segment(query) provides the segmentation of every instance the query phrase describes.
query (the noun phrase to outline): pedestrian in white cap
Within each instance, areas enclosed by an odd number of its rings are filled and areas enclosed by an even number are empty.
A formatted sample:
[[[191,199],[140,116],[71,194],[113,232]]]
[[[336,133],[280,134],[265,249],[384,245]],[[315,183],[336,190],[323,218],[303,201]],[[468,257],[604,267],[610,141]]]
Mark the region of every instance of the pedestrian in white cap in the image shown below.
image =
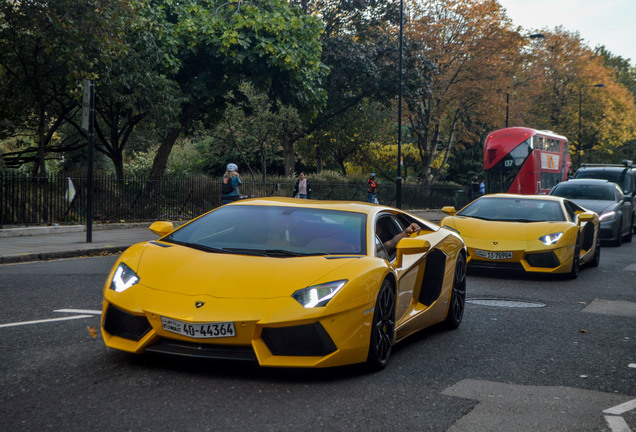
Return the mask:
[[[227,204],[234,201],[240,199],[239,185],[243,184],[242,183],[238,171],[238,166],[233,163],[229,163],[226,167],[226,171],[224,175],[222,180],[221,195],[222,203]]]

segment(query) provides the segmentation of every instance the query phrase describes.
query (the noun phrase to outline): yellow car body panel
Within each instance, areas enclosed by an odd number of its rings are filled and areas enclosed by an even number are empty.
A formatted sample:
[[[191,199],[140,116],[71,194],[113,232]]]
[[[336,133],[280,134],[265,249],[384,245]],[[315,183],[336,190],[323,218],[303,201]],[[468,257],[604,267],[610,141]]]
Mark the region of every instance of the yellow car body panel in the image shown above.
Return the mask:
[[[102,335],[107,346],[123,351],[142,353],[161,340],[169,340],[203,348],[216,346],[250,348],[260,365],[282,367],[325,367],[364,362],[367,358],[375,306],[380,286],[387,277],[394,283],[396,301],[395,342],[417,331],[446,319],[453,287],[454,265],[460,255],[465,253],[464,243],[457,234],[418,218],[422,231],[420,235],[431,248],[422,253],[405,247],[401,267],[375,256],[372,223],[368,223],[366,234],[367,254],[326,256],[309,256],[277,258],[239,254],[211,253],[161,239],[132,246],[119,257],[105,282],[102,316]],[[322,327],[336,348],[331,352],[318,355],[275,355],[263,336],[264,330],[296,328],[316,324]],[[379,214],[397,212],[391,208],[368,204],[286,199],[259,199],[241,201],[228,206],[251,205],[325,209],[364,213],[370,222]],[[445,257],[446,264],[439,297],[428,306],[417,301],[425,276],[426,261],[431,252]],[[169,331],[163,324],[162,318],[190,324],[233,322],[235,333],[230,337],[200,338]],[[338,280],[348,280],[343,288],[323,307],[305,308],[291,296],[295,291]],[[148,327],[136,340],[125,332],[109,331],[105,323],[110,312],[122,315],[124,321],[147,322]],[[139,282],[120,293],[112,289],[111,284],[121,263],[138,275]]]
[[[577,238],[579,242],[579,262],[584,265],[593,259],[598,243],[599,217],[592,211],[578,213],[577,218],[584,214],[591,219],[587,221],[564,221],[518,222],[487,220],[453,214],[442,219],[439,225],[456,231],[464,240],[468,251],[468,263],[474,265],[491,265],[495,267],[499,264],[503,267],[507,264],[519,264],[525,271],[545,273],[567,273],[572,270],[573,260]],[[527,259],[529,255],[552,252],[558,260],[558,265],[550,267],[532,266]],[[514,197],[562,202],[563,198],[543,195],[534,196],[503,194],[494,194],[489,197]],[[557,242],[549,245],[540,240],[543,235],[563,233]],[[512,253],[512,257],[495,259],[479,255],[480,251],[488,253]],[[583,234],[588,224],[592,226],[594,233],[594,241],[585,243]]]

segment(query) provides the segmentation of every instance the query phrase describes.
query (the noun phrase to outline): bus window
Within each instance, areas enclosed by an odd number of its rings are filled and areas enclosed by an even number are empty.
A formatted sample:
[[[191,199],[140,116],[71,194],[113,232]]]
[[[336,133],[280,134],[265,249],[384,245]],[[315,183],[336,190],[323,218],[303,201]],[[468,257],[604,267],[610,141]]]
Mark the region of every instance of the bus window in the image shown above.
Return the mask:
[[[487,176],[487,183],[490,192],[505,192],[509,189],[524,163],[532,151],[532,147],[530,143],[530,139],[524,141],[516,147],[492,168],[486,172]]]

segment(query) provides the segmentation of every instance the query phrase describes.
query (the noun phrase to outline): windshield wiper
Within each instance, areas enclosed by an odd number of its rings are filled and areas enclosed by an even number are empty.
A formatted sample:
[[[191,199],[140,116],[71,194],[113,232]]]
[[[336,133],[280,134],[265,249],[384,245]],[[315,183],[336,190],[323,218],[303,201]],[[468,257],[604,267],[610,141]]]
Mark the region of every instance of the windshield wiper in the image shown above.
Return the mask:
[[[480,219],[480,220],[493,221],[494,219],[484,217],[475,215],[468,216],[464,215],[458,215],[461,216],[473,218]]]
[[[265,251],[261,249],[239,248],[223,248],[223,251],[228,252],[240,254],[243,254],[259,256],[267,256],[266,252]]]
[[[200,244],[184,242],[171,239],[164,239],[163,241],[183,246],[188,247],[206,252],[219,253],[224,253],[224,250]]]
[[[291,257],[305,256],[308,254],[302,253],[300,253],[282,249],[268,249],[264,252],[269,256]]]
[[[234,253],[241,253],[258,256],[277,257],[299,257],[304,256],[323,255],[327,255],[324,253],[304,253],[296,252],[284,249],[264,249],[234,248],[225,248],[222,250]]]

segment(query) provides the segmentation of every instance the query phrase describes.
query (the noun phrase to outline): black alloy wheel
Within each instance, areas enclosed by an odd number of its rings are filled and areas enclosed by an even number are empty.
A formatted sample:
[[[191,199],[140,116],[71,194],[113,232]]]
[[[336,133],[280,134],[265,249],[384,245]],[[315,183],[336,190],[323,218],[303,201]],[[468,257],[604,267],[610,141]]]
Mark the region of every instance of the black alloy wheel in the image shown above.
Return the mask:
[[[573,279],[577,279],[580,268],[580,250],[579,237],[577,237],[573,256],[572,261],[572,265],[571,270],[568,274],[568,278]]]
[[[630,222],[628,232],[623,238],[623,242],[628,243],[632,241],[632,222]]]
[[[369,351],[367,361],[368,366],[373,370],[380,370],[384,368],[388,362],[392,349],[394,340],[395,320],[395,294],[394,289],[390,281],[385,279],[381,286],[376,303],[374,313],[372,324]]]
[[[467,269],[466,258],[462,252],[457,260],[455,267],[454,279],[449,307],[445,323],[446,329],[454,329],[458,328],[463,318],[465,308],[466,288],[466,279]]]
[[[616,238],[613,243],[614,246],[620,247],[622,243],[622,235],[621,231],[622,223],[622,219],[620,219],[617,225],[618,227],[616,231]]]

